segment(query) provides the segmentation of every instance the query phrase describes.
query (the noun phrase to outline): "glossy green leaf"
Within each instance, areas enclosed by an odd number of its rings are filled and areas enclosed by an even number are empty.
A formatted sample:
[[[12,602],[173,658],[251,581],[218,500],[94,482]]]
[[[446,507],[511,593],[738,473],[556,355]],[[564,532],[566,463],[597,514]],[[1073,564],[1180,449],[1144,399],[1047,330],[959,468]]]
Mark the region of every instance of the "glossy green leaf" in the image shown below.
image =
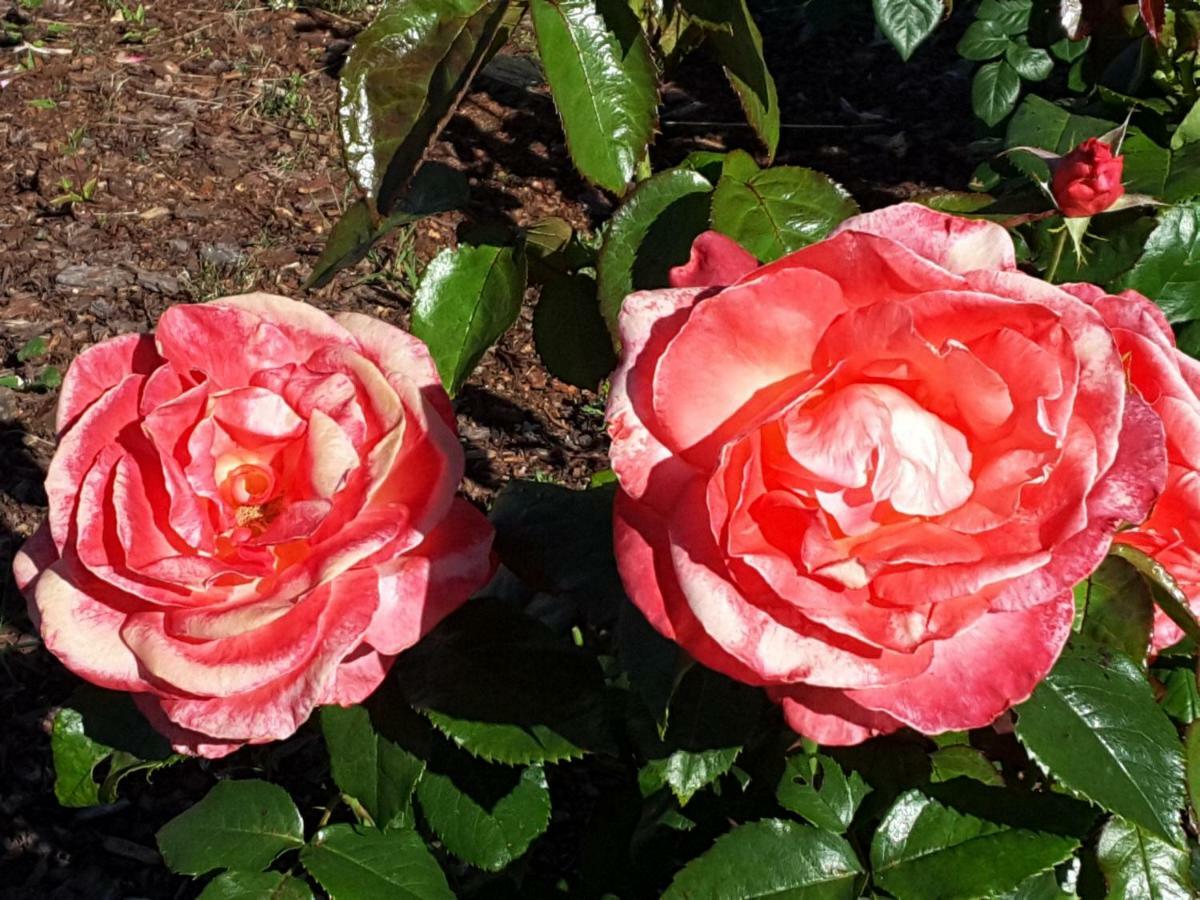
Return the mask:
[[[965,58],[974,61],[986,61],[1003,55],[1010,43],[1008,36],[1004,34],[996,23],[985,20],[976,20],[965,31],[957,46],[958,53]]]
[[[642,736],[647,745],[642,749],[649,761],[641,776],[642,789],[648,792],[660,786],[667,785],[681,803],[686,803],[697,792],[730,770],[758,719],[762,706],[761,693],[702,666],[696,664],[683,675],[671,699],[666,734],[661,739]]]
[[[1139,291],[1157,303],[1172,323],[1200,319],[1200,203],[1196,202],[1168,208],[1160,216],[1158,225],[1147,240],[1143,254],[1123,282],[1121,286]]]
[[[1188,667],[1170,669],[1157,674],[1165,689],[1160,702],[1165,712],[1180,724],[1188,725],[1200,718],[1200,688],[1197,684],[1196,672]]]
[[[1022,38],[1010,42],[1005,53],[1005,59],[1016,71],[1022,79],[1029,81],[1042,81],[1049,77],[1054,67],[1053,59],[1046,50],[1030,46],[1026,40]]]
[[[482,805],[446,775],[428,772],[417,787],[417,794],[424,817],[449,851],[471,865],[490,871],[499,871],[524,854],[534,839],[544,832],[549,823],[551,803],[544,771],[537,765],[523,770],[514,788],[489,808]]]
[[[939,898],[971,898],[992,896],[1014,889],[1026,879],[1069,858],[1079,844],[1075,838],[1008,827],[957,812],[914,790],[901,796],[880,824],[871,845],[871,862],[875,883],[899,898],[921,898],[929,896],[929,886],[935,886]]]
[[[63,708],[55,715],[51,732],[51,748],[55,771],[54,794],[60,805],[73,808],[93,806],[100,803],[99,792],[100,785],[93,778],[94,769],[113,752],[111,747],[96,742],[86,735],[82,716],[75,709]]]
[[[647,41],[633,12],[623,0],[531,0],[529,8],[541,59],[566,135],[568,148],[575,165],[588,180],[615,193],[623,195],[640,162],[646,155],[657,124],[657,74]]]
[[[603,714],[603,681],[596,658],[553,634],[546,626],[498,602],[474,600],[444,622],[396,662],[396,673],[410,703],[427,715],[436,728],[469,753],[485,759],[515,765],[577,757],[589,750],[609,747]]]
[[[533,320],[533,332],[536,349],[544,365],[555,377],[577,387],[594,390],[615,367],[617,361],[608,329],[600,312],[596,281],[589,275],[565,275],[547,280],[543,285]]]
[[[1145,579],[1133,566],[1118,557],[1107,557],[1094,573],[1076,587],[1076,600],[1083,617],[1080,634],[1099,645],[1110,647],[1139,663],[1144,661],[1149,644],[1154,612],[1152,595]]]
[[[713,49],[739,99],[747,120],[767,151],[768,161],[774,158],[780,136],[780,112],[776,84],[764,60],[761,34],[751,15],[746,0],[725,0],[717,4],[709,0],[681,0],[681,4],[689,13],[705,18],[713,29],[707,36],[707,42]]]
[[[258,871],[269,865],[281,852],[303,846],[303,823],[298,809],[282,787],[257,779],[219,781],[199,802],[164,825],[156,834],[157,842],[165,863],[173,872],[197,875],[216,869]]]
[[[485,245],[444,250],[430,263],[421,280],[412,308],[412,332],[428,345],[448,393],[457,393],[487,349],[515,322],[520,310],[526,283],[525,254],[514,248]]]
[[[872,0],[876,23],[904,60],[908,60],[917,47],[930,36],[947,11],[941,0]]]
[[[469,186],[462,172],[438,163],[426,163],[419,170],[389,216],[377,222],[365,200],[359,200],[352,204],[335,224],[306,284],[308,289],[317,289],[328,283],[338,271],[351,266],[363,259],[374,245],[393,230],[426,217],[465,206],[469,198]]]
[[[1052,44],[1050,48],[1051,52],[1056,58],[1068,63],[1074,61],[1084,55],[1090,46],[1091,40],[1090,35],[1077,40],[1071,40],[1064,37]]]
[[[340,124],[346,162],[357,183],[368,196],[375,198],[380,213],[389,214],[415,172],[427,147],[436,137],[458,103],[502,27],[508,0],[391,0],[358,36],[340,76]]]
[[[321,726],[330,758],[332,775],[340,790],[357,801],[370,816],[374,825],[381,828],[397,825],[413,827],[411,800],[414,789],[424,770],[424,762],[376,733],[366,708],[327,706],[321,709]]]
[[[1184,803],[1183,751],[1173,725],[1156,702],[1147,680],[1137,665],[1122,654],[1073,637],[1054,668],[1026,702],[1017,707],[1016,733],[1031,755],[1066,788],[1174,843],[1181,840],[1179,813]]]
[[[1005,147],[1031,146],[1041,148],[1064,155],[1087,138],[1099,136],[1112,129],[1115,123],[1107,120],[1073,114],[1039,96],[1030,95],[1023,100],[1006,128]]]
[[[1064,886],[1060,881],[1056,871],[1047,871],[1028,878],[1012,890],[997,896],[994,900],[1067,900],[1075,895],[1069,888]]]
[[[858,895],[856,887],[863,870],[851,846],[845,839],[826,831],[793,822],[770,819],[741,825],[717,839],[711,848],[681,869],[662,896],[663,900],[702,900],[719,897],[723,900],[747,900],[769,897],[785,900],[851,900]]]
[[[715,229],[731,237],[760,261],[767,262],[825,238],[840,222],[859,211],[857,205],[844,189],[820,173],[801,167],[781,166],[750,173],[748,164],[743,173],[728,165],[712,197],[712,224]],[[750,161],[748,155],[736,150],[731,156]]]
[[[1004,33],[1008,35],[1016,35],[1024,33],[1028,29],[1033,6],[1032,0],[983,0],[977,10],[976,15],[978,19],[991,22]]]
[[[1118,817],[1113,817],[1105,826],[1100,835],[1097,847],[1097,857],[1109,889],[1107,900],[1188,900],[1197,896],[1189,875],[1189,854]]]
[[[668,268],[688,262],[692,240],[707,227],[711,185],[699,172],[680,168],[658,173],[637,186],[609,221],[597,263],[599,300],[601,312],[612,334],[617,334],[617,318],[624,298],[635,290],[666,287]]]
[[[382,832],[378,830],[340,824],[323,828],[301,852],[300,859],[305,868],[335,900],[455,900],[444,874],[418,833],[407,829],[398,829]]]
[[[940,748],[930,756],[933,782],[945,782],[961,777],[969,778],[991,786],[1004,786],[1004,780],[997,768],[981,751],[965,744]]]
[[[198,900],[312,900],[313,895],[309,885],[300,879],[278,871],[256,872],[234,871],[221,874],[206,885]]]
[[[976,116],[989,126],[995,126],[1014,110],[1020,91],[1020,77],[1015,69],[1006,61],[996,61],[982,65],[976,72],[972,80],[971,91],[972,108]]]
[[[776,789],[776,797],[783,807],[802,816],[814,825],[835,833],[844,833],[849,827],[859,806],[871,789],[857,772],[846,773],[836,761],[824,754],[812,758],[802,753],[788,756],[785,770]]]

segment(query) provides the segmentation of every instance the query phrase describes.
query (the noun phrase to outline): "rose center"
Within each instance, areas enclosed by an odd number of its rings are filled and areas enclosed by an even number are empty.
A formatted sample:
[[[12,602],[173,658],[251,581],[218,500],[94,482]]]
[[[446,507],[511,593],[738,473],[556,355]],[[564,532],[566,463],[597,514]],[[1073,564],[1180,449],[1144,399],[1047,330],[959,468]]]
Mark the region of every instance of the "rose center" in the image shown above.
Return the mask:
[[[789,455],[808,474],[803,487],[847,534],[863,534],[881,523],[879,506],[885,503],[897,514],[908,516],[938,516],[960,506],[971,494],[974,486],[971,476],[972,455],[963,434],[896,388],[880,384],[854,384],[837,391],[814,406],[797,410],[787,423],[786,440]]]
[[[275,491],[276,479],[274,472],[269,467],[253,464],[242,464],[233,469],[225,478],[224,488],[232,503],[237,506],[258,506],[269,500]]]

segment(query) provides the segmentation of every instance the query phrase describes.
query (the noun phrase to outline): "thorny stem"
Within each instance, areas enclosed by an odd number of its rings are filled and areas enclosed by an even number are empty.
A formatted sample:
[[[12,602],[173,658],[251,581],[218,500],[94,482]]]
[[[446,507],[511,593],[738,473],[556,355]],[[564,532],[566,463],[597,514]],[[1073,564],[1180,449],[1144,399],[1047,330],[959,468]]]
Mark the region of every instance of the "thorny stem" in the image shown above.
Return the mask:
[[[1052,259],[1045,278],[1046,281],[1052,283],[1059,267],[1064,251],[1068,235],[1067,228],[1065,222],[1058,234],[1058,238],[1053,251]]]

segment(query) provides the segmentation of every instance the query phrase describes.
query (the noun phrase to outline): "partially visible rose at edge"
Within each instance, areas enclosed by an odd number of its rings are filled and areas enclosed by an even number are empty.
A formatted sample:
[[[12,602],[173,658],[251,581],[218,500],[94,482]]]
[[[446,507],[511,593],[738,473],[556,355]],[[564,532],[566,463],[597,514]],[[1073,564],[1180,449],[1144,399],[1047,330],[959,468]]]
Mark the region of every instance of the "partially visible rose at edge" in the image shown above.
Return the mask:
[[[1193,612],[1200,613],[1200,395],[1200,364],[1176,348],[1172,329],[1160,309],[1140,294],[1128,290],[1115,297],[1091,286],[1079,286],[1080,296],[1094,305],[1112,329],[1121,353],[1131,386],[1155,411],[1164,423],[1168,464],[1167,485],[1148,519],[1136,527],[1120,532],[1115,540],[1134,546],[1163,564],[1188,596]],[[1183,631],[1160,609],[1156,608],[1150,648],[1156,653],[1183,639]]]
[[[395,658],[465,600],[491,574],[491,525],[455,493],[464,467],[452,411],[425,345],[397,328],[355,313],[331,317],[306,304],[262,293],[166,309],[153,335],[125,335],[82,352],[69,369],[58,403],[59,446],[47,475],[48,519],[20,551],[13,568],[47,647],[80,677],[106,688],[129,691],[150,720],[179,751],[217,757],[245,743],[261,743],[290,736],[318,705],[359,703],[379,685]]]
[[[1124,157],[1119,155],[1114,156],[1108,143],[1090,137],[1057,162],[1052,173],[1051,192],[1061,212],[1068,217],[1087,217],[1106,211],[1126,193],[1122,180]]]
[[[625,300],[619,320],[624,355],[613,379],[608,412],[613,466],[620,482],[613,535],[621,574],[629,594],[654,626],[705,665],[769,691],[795,730],[824,744],[850,744],[906,726],[928,733],[985,726],[1028,695],[1054,664],[1072,628],[1074,585],[1099,565],[1120,525],[1144,519],[1166,478],[1162,426],[1145,402],[1129,393],[1115,339],[1096,310],[1073,294],[1017,271],[1011,239],[1001,227],[905,204],[849,219],[829,238],[760,268],[740,257],[724,239],[708,238],[702,258],[682,272],[690,286],[635,293]],[[702,287],[697,270],[728,279]]]

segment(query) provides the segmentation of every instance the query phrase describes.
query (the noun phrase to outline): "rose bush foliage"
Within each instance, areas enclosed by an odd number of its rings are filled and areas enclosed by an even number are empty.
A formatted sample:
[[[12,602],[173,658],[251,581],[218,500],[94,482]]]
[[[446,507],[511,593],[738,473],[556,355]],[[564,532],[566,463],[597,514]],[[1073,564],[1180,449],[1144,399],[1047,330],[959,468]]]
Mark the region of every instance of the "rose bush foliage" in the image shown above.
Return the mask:
[[[75,673],[102,687],[133,692],[140,708],[180,751],[210,756],[290,736],[318,704],[352,705],[368,696],[384,678],[395,656],[437,624],[490,576],[491,527],[473,507],[454,496],[464,468],[450,405],[424,344],[398,329],[360,314],[329,316],[305,304],[264,293],[168,308],[153,335],[126,335],[97,344],[75,359],[61,391],[57,414],[60,445],[48,472],[49,517],[16,559],[16,576],[47,647]]]
[[[1162,424],[1146,402],[1128,390],[1119,347],[1085,289],[1063,290],[1017,271],[1011,240],[1002,228],[906,204],[848,219],[831,237],[758,269],[734,248],[720,260],[712,237],[678,278],[689,285],[633,294],[621,310],[623,360],[614,377],[609,412],[613,465],[621,486],[615,508],[616,550],[627,591],[657,629],[712,669],[767,688],[797,732],[825,744],[851,744],[907,725],[929,734],[983,726],[1028,696],[1056,660],[1072,629],[1074,585],[1097,567],[1119,526],[1143,521],[1166,479]],[[696,272],[710,272],[719,282],[703,288]]]

